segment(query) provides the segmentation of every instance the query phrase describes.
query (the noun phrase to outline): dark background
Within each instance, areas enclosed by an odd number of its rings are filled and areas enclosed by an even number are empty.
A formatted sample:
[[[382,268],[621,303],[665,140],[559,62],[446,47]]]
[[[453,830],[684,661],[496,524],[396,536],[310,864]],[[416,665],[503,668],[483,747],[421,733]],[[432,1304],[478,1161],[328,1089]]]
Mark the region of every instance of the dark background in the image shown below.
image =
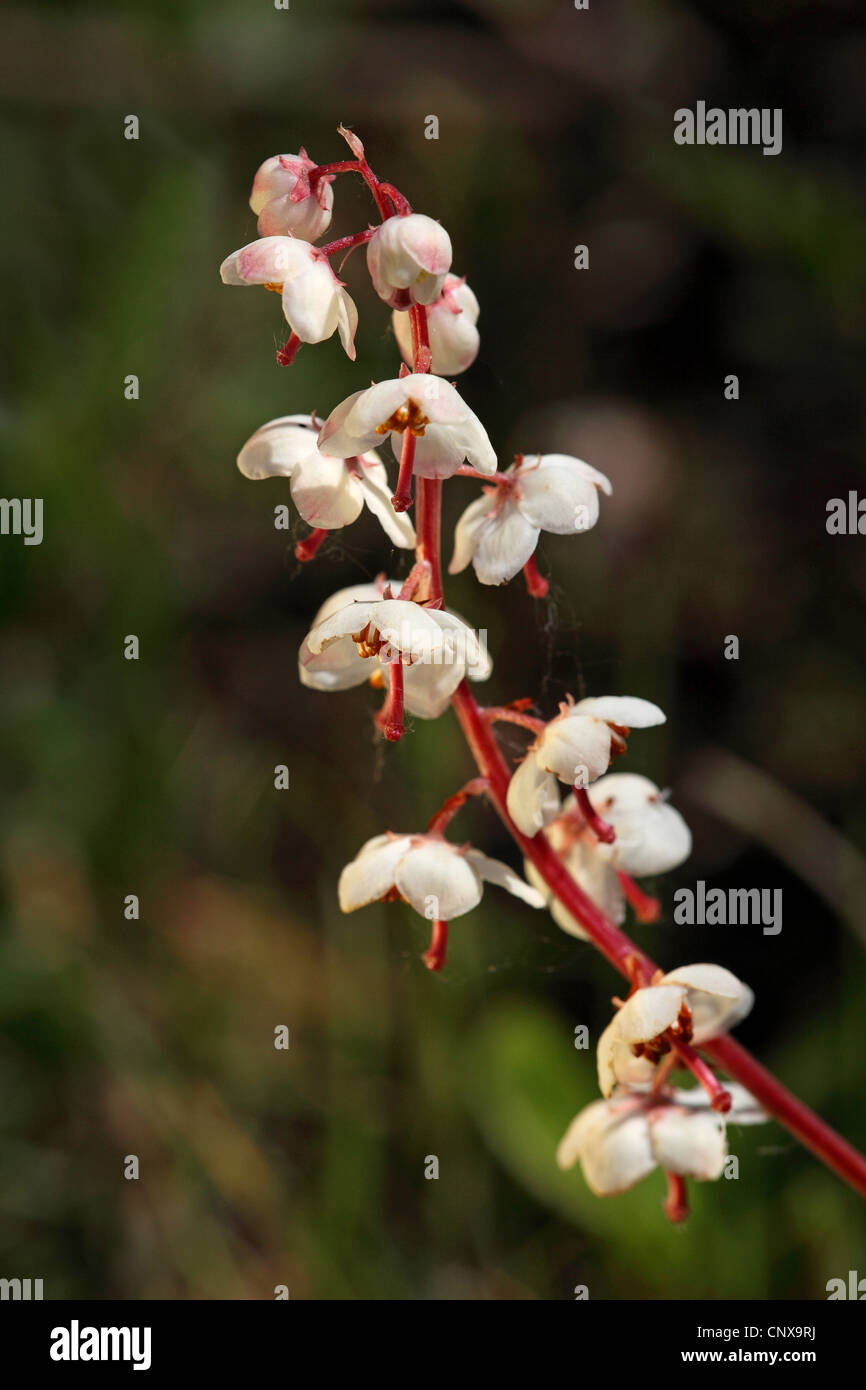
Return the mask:
[[[387,317],[354,257],[344,272],[362,313],[354,367],[334,339],[281,370],[272,352],[285,335],[276,298],[221,287],[220,260],[255,235],[248,188],[262,158],[304,145],[321,163],[344,157],[339,121],[361,134],[374,168],[445,225],[482,307],[480,359],[459,385],[501,452],[566,450],[588,459],[615,483],[597,528],[584,538],[544,538],[538,560],[553,581],[549,604],[459,577],[448,599],[489,638],[496,665],[485,699],[536,696],[546,714],[565,693],[632,692],[660,702],[669,724],[633,737],[627,765],[669,786],[696,833],[693,859],[657,886],[668,912],[639,938],[666,964],[718,959],[754,986],[758,1004],[738,1035],[829,1120],[863,1146],[865,717],[863,537],[826,535],[826,501],[862,484],[866,244],[863,171],[865,26],[855,2],[741,4],[479,0],[475,4],[255,3],[154,0],[152,4],[8,4],[0,20],[4,495],[45,499],[44,544],[2,537],[2,932],[0,939],[0,1276],[44,1277],[46,1297],[269,1298],[284,1283],[294,1298],[565,1299],[583,1282],[593,1298],[823,1298],[827,1279],[866,1269],[861,1202],[774,1125],[731,1134],[741,1178],[693,1189],[694,1216],[684,1230],[663,1222],[659,1173],[624,1198],[595,1200],[578,1172],[558,1174],[552,1152],[571,1115],[596,1094],[593,1054],[573,1050],[574,1026],[604,1027],[619,982],[592,951],[495,890],[453,930],[449,969],[435,979],[419,964],[426,924],[398,904],[340,916],[335,877],[365,839],[386,827],[415,830],[473,769],[451,714],[384,751],[373,735],[370,691],[324,697],[298,686],[295,654],[317,605],[334,589],[405,564],[367,518],[334,538],[302,573],[272,516],[288,489],[248,484],[233,465],[240,444],[269,417],[334,404],[398,364]],[[783,888],[784,930],[673,926],[672,891],[701,878],[720,886]],[[707,104],[784,108],[784,152],[674,145],[673,110]],[[364,227],[372,212],[362,184],[350,176],[337,184],[333,236]],[[472,806],[453,833],[516,862],[494,815]],[[476,495],[471,482],[448,486],[449,521]],[[273,791],[274,764],[290,766],[291,790]],[[141,920],[124,920],[126,894],[141,895]],[[576,244],[590,246],[590,270],[572,269]],[[290,1051],[274,1051],[275,1025],[291,1028]],[[123,1180],[126,1154],[139,1155],[140,1181]],[[140,636],[140,661],[122,659],[128,633]],[[141,400],[124,400],[126,374],[140,376]],[[740,400],[723,399],[726,374],[739,375]],[[723,659],[726,635],[740,637],[740,661]],[[137,143],[122,137],[128,113],[142,123]],[[423,138],[426,115],[439,115],[439,141]],[[422,1176],[430,1154],[441,1162],[438,1183]]]

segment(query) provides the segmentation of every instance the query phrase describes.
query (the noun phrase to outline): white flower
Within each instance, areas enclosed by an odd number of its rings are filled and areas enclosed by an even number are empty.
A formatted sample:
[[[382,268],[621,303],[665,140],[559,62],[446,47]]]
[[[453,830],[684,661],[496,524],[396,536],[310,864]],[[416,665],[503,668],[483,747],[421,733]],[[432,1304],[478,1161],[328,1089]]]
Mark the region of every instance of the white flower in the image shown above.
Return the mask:
[[[438,376],[419,373],[384,381],[353,394],[332,411],[321,432],[318,445],[332,455],[344,458],[362,453],[390,433],[395,457],[400,458],[403,433],[408,429],[416,438],[414,472],[425,479],[450,477],[465,459],[479,471],[490,474],[496,471],[496,456],[486,432],[477,417],[448,382]]]
[[[302,148],[298,155],[276,155],[264,161],[255,176],[248,205],[258,217],[258,230],[261,237],[291,234],[311,242],[316,241],[330,225],[333,203],[332,176],[324,176],[317,181],[315,194],[310,192],[309,173],[317,167]]]
[[[587,791],[593,810],[615,830],[616,840],[611,844],[601,843],[587,825],[573,796],[565,798],[560,814],[547,827],[547,837],[575,882],[617,926],[626,918],[626,898],[619,880],[619,872],[637,877],[667,872],[684,862],[691,852],[692,836],[685,821],[649,778],[629,773],[610,773],[600,778]],[[583,940],[589,939],[584,929],[547,887],[535,867],[528,860],[525,865],[527,877],[547,894],[552,917],[563,930]]]
[[[343,869],[339,882],[339,900],[342,911],[348,913],[375,901],[388,899],[396,893],[427,919],[451,920],[468,912],[481,901],[484,881],[497,884],[533,907],[543,907],[543,898],[506,865],[466,846],[457,846],[434,834],[397,834],[387,833],[368,840],[350,864]]]
[[[391,504],[386,470],[374,450],[353,459],[332,458],[318,449],[317,440],[321,422],[308,415],[295,414],[270,421],[255,432],[242,448],[237,460],[239,470],[248,478],[289,477],[292,498],[302,518],[314,527],[328,530],[344,527],[357,519],[365,503],[374,514],[393,543],[403,549],[414,548],[416,540],[414,528],[406,515],[396,513]]]
[[[447,707],[451,697],[465,675],[474,680],[487,680],[493,666],[483,644],[461,618],[446,610],[427,608],[409,601],[383,597],[389,590],[399,591],[399,580],[354,586],[334,594],[320,609],[298,655],[301,684],[322,691],[346,690],[370,680],[379,685],[388,681],[388,661],[399,659],[403,665],[405,709],[419,718],[437,718]]]
[[[613,753],[623,751],[628,729],[649,727],[666,722],[663,712],[651,702],[635,697],[588,697],[574,704],[561,705],[561,713],[547,724],[510,780],[507,797],[508,813],[524,835],[533,836],[559,814],[560,802],[556,779],[570,786],[586,788],[606,772]]]
[[[414,214],[390,217],[377,227],[367,246],[367,264],[376,293],[393,308],[407,309],[411,303],[430,305],[438,298],[451,265],[452,249],[449,235],[440,224],[427,216]]]
[[[699,1045],[728,1031],[749,1014],[754,1002],[753,992],[726,968],[710,964],[693,964],[670,971],[655,983],[638,989],[627,999],[602,1034],[598,1046],[599,1086],[604,1096],[610,1096],[616,1085],[641,1085],[651,1082],[659,1058],[671,1049],[667,1031],[684,1043]]]
[[[459,573],[472,563],[481,584],[503,584],[520,571],[534,553],[542,530],[559,535],[582,533],[595,525],[599,515],[599,488],[609,495],[612,490],[608,478],[581,460],[564,455],[519,456],[493,488],[489,489],[466,509],[456,525],[454,554],[448,572]]]
[[[732,1108],[725,1117],[712,1110],[704,1090],[666,1090],[656,1095],[627,1092],[610,1099],[593,1102],[575,1117],[557,1148],[557,1163],[564,1170],[580,1161],[585,1180],[592,1191],[600,1197],[628,1191],[658,1166],[669,1172],[702,1180],[717,1180],[722,1174],[727,1153],[726,1122],[747,1125],[765,1122],[767,1117],[744,1087],[727,1081],[724,1086],[732,1098]]]
[[[429,306],[427,318],[429,344],[431,351],[431,371],[448,378],[466,370],[476,358],[481,340],[476,325],[480,311],[477,298],[465,281],[453,275],[447,275],[440,296]],[[392,326],[403,357],[410,367],[414,365],[410,313],[406,311],[395,310],[392,315]]]
[[[356,306],[335,275],[326,256],[304,239],[287,236],[267,236],[232,253],[223,263],[220,271],[223,282],[232,285],[261,285],[281,292],[284,315],[292,330],[303,343],[319,343],[338,331],[343,346],[350,359],[355,359],[354,337],[358,318]]]

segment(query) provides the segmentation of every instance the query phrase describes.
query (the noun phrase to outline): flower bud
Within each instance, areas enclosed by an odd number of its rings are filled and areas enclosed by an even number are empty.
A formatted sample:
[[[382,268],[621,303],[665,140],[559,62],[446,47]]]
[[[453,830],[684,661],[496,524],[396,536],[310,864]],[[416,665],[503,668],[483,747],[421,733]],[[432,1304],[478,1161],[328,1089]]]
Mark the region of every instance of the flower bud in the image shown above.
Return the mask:
[[[367,247],[367,263],[376,293],[394,309],[408,309],[412,303],[431,305],[439,296],[451,264],[452,251],[450,237],[439,223],[421,213],[390,217],[377,228]]]
[[[441,294],[428,308],[428,336],[432,356],[431,369],[434,373],[449,378],[466,370],[475,361],[481,341],[476,326],[480,310],[476,296],[463,279],[453,275],[447,275]],[[413,366],[411,323],[408,311],[395,311],[392,316],[393,329],[403,357],[409,365]]]
[[[255,175],[249,202],[251,208],[258,218],[258,230],[261,237],[292,234],[310,242],[317,240],[330,225],[334,197],[330,179],[326,176],[316,182],[315,191],[310,190],[309,173],[317,167],[302,148],[298,155],[279,155],[271,157],[262,164]]]

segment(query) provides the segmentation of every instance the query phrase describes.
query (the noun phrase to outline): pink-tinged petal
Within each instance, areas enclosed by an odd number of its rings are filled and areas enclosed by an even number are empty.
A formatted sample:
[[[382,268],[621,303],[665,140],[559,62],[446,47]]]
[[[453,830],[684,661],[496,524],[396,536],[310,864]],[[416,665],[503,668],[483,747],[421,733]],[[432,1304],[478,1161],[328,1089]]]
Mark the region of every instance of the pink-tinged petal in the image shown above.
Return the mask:
[[[226,258],[219,270],[224,283],[239,285],[283,284],[286,278],[297,273],[299,268],[308,260],[311,249],[306,242],[283,236],[269,236],[251,243]]]
[[[318,448],[332,456],[347,458],[363,454],[369,445],[361,445],[350,427],[350,419],[359,400],[365,395],[365,391],[358,391],[349,396],[332,411],[323,425],[318,437]]]

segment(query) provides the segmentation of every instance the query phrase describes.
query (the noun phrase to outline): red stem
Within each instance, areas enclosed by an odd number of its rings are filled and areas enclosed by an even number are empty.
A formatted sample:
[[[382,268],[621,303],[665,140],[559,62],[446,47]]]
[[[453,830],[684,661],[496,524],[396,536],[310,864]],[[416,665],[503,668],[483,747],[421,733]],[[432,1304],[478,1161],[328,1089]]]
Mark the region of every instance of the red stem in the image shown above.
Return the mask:
[[[682,1064],[691,1071],[710,1098],[711,1109],[724,1115],[730,1111],[732,1102],[730,1094],[725,1090],[706,1063],[692,1047],[667,1033],[671,1038],[672,1045]]]
[[[593,807],[588,795],[586,788],[575,785],[573,789],[576,801],[581,814],[599,841],[606,844],[613,844],[616,838],[614,828],[600,817]]]
[[[401,660],[399,658],[389,663],[389,686],[385,702],[381,710],[376,716],[376,723],[381,728],[385,738],[391,742],[398,742],[405,732],[403,720],[404,702],[404,674]]]
[[[599,952],[634,985],[649,985],[658,969],[654,961],[604,915],[577,885],[542,833],[530,840],[520,832],[507,815],[506,797],[510,773],[492,732],[474,698],[467,681],[463,681],[451,700],[471,751],[482,775],[488,778],[490,798],[521,853],[532,862],[552,892],[584,928]],[[866,1197],[866,1159],[786,1088],[731,1037],[723,1037],[703,1045],[703,1050],[730,1076],[741,1083],[758,1103],[828,1166],[856,1190]],[[431,530],[433,522],[419,515],[417,528]]]
[[[672,1224],[679,1224],[686,1220],[689,1215],[689,1208],[686,1182],[682,1175],[665,1170],[665,1174],[667,1181],[667,1193],[663,1208],[666,1217]]]
[[[617,869],[618,879],[627,900],[632,907],[638,920],[642,924],[649,924],[658,920],[661,912],[661,904],[658,900],[644,893],[637,883],[627,874]]]
[[[414,465],[416,437],[407,426],[403,434],[400,463],[396,489],[391,501],[396,512],[405,512],[412,503],[412,481]]]
[[[505,707],[483,707],[481,711],[484,719],[490,724],[504,722],[515,724],[528,729],[537,734],[541,732],[546,726],[546,721],[513,708]]]
[[[276,351],[276,359],[278,363],[283,366],[290,366],[294,361],[302,342],[296,333],[292,333],[283,346]]]
[[[478,777],[471,780],[445,801],[439,811],[431,818],[427,828],[427,834],[441,834],[450,822],[453,817],[469,798],[484,794],[488,788],[487,778]]]
[[[369,228],[363,231],[347,235],[334,241],[317,248],[321,254],[329,257],[344,250],[352,249],[369,241],[375,233],[376,228]]]
[[[448,922],[438,919],[433,922],[431,941],[427,951],[421,957],[429,970],[435,972],[440,971],[445,964],[448,938]]]
[[[521,853],[530,860],[567,911],[580,922],[598,950],[634,986],[650,984],[659,967],[615,925],[575,883],[541,831],[531,840],[521,834],[508,815],[506,800],[510,771],[493,734],[473,696],[467,680],[462,681],[451,701],[480,772],[488,782],[487,793]],[[857,1191],[866,1197],[866,1159],[786,1088],[731,1037],[725,1036],[704,1045],[703,1050],[813,1153]],[[441,483],[419,478],[416,514],[417,558],[429,560],[435,596],[442,598],[440,542]],[[416,370],[426,339],[426,310],[412,314],[413,342]],[[669,1204],[673,1213],[684,1213],[685,1189],[670,1175]],[[447,940],[447,924],[436,922],[429,955],[434,952],[438,935]]]
[[[305,538],[297,543],[294,552],[297,559],[302,562],[307,562],[314,558],[323,542],[330,532],[324,528],[316,528]]]
[[[533,598],[543,598],[547,596],[549,589],[549,582],[539,574],[534,555],[523,566],[523,571],[528,592]]]

